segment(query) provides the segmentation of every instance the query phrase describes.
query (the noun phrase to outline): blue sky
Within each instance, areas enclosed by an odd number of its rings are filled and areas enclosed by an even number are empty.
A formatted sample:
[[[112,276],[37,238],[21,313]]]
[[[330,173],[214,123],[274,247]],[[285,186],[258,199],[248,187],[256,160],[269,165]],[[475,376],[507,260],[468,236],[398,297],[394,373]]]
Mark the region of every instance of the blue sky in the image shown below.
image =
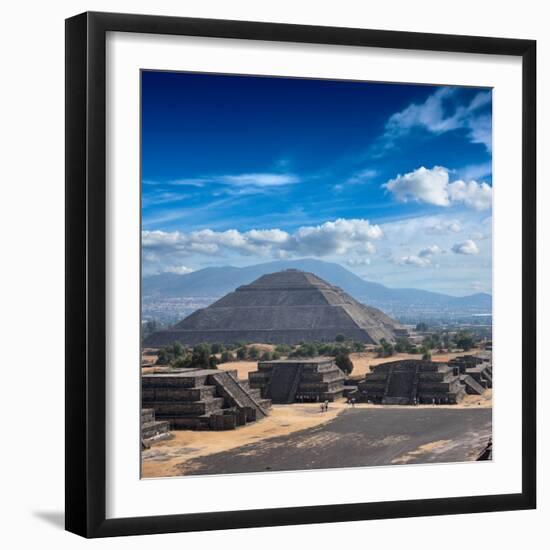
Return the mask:
[[[214,265],[248,265],[280,258],[314,257],[339,263],[362,277],[394,287],[417,287],[460,295],[491,290],[491,213],[492,209],[491,132],[492,97],[490,89],[146,71],[142,75],[142,230],[144,275],[166,271],[183,273]]]

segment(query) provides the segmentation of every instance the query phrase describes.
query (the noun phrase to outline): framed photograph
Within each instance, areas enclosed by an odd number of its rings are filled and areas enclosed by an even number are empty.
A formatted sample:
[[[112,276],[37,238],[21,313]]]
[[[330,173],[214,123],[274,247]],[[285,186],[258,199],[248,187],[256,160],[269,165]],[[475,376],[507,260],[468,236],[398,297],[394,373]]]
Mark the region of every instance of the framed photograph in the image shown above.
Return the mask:
[[[66,529],[85,537],[98,537],[527,509],[535,508],[535,317],[536,43],[528,40],[87,12],[66,20]]]

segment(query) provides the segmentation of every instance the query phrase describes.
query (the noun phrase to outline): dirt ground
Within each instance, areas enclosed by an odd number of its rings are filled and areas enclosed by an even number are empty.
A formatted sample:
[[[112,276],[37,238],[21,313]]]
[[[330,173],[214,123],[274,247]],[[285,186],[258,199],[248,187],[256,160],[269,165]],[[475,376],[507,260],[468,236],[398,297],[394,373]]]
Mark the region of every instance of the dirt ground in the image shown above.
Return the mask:
[[[143,451],[142,456],[142,477],[167,477],[182,474],[182,462],[196,458],[228,450],[275,437],[287,435],[324,424],[335,418],[344,408],[343,402],[330,405],[328,412],[321,412],[319,404],[274,405],[269,416],[258,422],[249,424],[231,431],[197,431],[185,430],[172,432],[175,438],[154,444],[150,449]]]
[[[167,477],[185,474],[185,463],[194,459],[211,455],[255,443],[259,443],[280,436],[285,436],[324,425],[352,407],[343,399],[329,405],[329,412],[321,412],[319,404],[306,404],[274,405],[269,416],[263,420],[229,431],[195,431],[185,430],[172,432],[174,439],[158,442],[142,453],[142,478]],[[459,405],[418,405],[413,409],[467,409],[492,408],[492,390],[487,390],[483,396],[467,395]],[[354,409],[382,409],[391,410],[411,408],[410,406],[394,406],[367,404],[355,404]]]
[[[257,361],[235,361],[231,362],[223,363],[218,365],[218,369],[226,371],[237,370],[238,378],[242,380],[248,380],[248,374],[253,371],[257,371]]]

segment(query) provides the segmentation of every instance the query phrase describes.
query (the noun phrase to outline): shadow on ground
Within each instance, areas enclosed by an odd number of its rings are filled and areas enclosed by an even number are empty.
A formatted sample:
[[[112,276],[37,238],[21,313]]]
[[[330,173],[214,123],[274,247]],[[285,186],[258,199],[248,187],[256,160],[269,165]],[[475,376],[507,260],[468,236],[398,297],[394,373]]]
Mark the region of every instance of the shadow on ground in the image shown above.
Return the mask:
[[[65,516],[64,512],[60,511],[33,511],[33,516],[59,529],[65,529]]]

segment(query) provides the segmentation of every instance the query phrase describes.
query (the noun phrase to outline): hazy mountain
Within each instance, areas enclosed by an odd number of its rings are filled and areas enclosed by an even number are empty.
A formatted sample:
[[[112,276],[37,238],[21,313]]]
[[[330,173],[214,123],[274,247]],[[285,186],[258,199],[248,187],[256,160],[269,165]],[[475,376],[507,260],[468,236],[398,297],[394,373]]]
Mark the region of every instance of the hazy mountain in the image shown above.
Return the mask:
[[[276,261],[240,268],[228,266],[207,268],[183,275],[165,273],[144,278],[142,286],[144,300],[148,301],[156,299],[196,297],[220,297],[242,285],[250,283],[262,275],[290,268],[313,272],[330,283],[340,287],[359,301],[378,307],[387,312],[401,315],[409,313],[413,315],[420,312],[435,311],[459,314],[491,311],[492,303],[492,296],[483,292],[463,297],[455,297],[439,293],[416,289],[396,289],[386,287],[382,284],[366,281],[337,264],[311,259],[302,260]]]

